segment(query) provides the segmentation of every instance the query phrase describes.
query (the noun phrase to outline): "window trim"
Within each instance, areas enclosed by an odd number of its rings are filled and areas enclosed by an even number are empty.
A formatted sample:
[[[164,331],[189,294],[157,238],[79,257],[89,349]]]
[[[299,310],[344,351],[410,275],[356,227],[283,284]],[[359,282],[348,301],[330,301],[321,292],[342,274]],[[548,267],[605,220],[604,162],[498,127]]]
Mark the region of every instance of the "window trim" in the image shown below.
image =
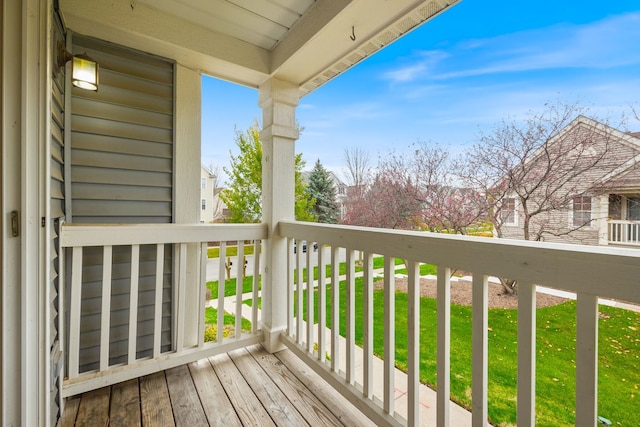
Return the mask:
[[[590,228],[594,228],[594,222],[593,213],[594,201],[592,196],[582,194],[584,195],[573,196],[571,202],[571,208],[569,211],[569,227]],[[575,221],[576,217],[576,213],[580,213],[582,218],[588,211],[589,219],[590,220],[586,221],[582,220],[578,225]],[[581,199],[579,203],[579,208],[586,204],[585,199],[589,199],[589,210],[582,209],[578,210],[576,208],[576,199]]]
[[[501,226],[518,226],[518,199],[515,197],[504,197],[500,214],[500,220],[502,221]],[[503,213],[508,212],[502,209],[504,209],[505,202],[510,201],[508,200],[513,200],[513,209],[508,211],[514,213],[513,214],[513,221],[505,221]]]

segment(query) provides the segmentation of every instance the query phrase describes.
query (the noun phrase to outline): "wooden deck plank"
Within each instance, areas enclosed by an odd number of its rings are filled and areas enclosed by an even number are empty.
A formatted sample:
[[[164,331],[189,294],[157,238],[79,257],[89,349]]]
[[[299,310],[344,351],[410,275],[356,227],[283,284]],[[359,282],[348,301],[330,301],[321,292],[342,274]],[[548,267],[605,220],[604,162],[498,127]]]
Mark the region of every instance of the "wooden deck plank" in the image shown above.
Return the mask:
[[[207,425],[207,419],[188,368],[185,364],[168,370],[166,370],[166,379],[174,415],[176,426],[194,426]]]
[[[81,399],[79,395],[74,397],[69,399],[65,402],[64,409],[60,422],[60,427],[74,427],[76,418]]]
[[[80,402],[76,419],[75,426],[107,426],[109,421],[110,387],[105,387],[84,394]]]
[[[321,379],[315,372],[288,350],[272,355],[258,345],[230,353],[205,359],[186,365],[87,393],[67,400],[60,425],[66,427],[77,425],[150,426],[202,425],[221,426],[276,426],[284,427],[304,425],[319,426],[374,426],[365,416]]]
[[[345,400],[337,391],[332,388],[318,375],[293,353],[290,351],[282,351],[274,354],[302,383],[304,383],[312,393],[316,395],[345,426],[360,426],[375,427],[375,424],[370,420],[355,407]]]
[[[227,354],[224,354],[210,358],[211,363],[216,373],[230,400],[237,411],[239,417],[244,425],[253,426],[275,426],[273,421],[235,365]]]
[[[231,427],[241,427],[242,424],[212,367],[208,359],[203,359],[189,364],[189,368],[197,391],[199,395],[206,416],[210,426]]]
[[[112,386],[111,395],[110,422],[110,426],[120,427],[141,426],[141,421],[140,404],[138,379],[132,379]]]
[[[140,378],[140,393],[142,422],[143,426],[155,426],[153,427],[175,426],[171,405],[171,402],[168,391],[164,371],[156,373]]]
[[[279,388],[290,402],[294,405],[310,425],[315,426],[341,426],[343,425],[333,413],[309,390],[307,386],[298,379],[275,355],[267,353],[261,346],[252,346],[247,349],[261,366],[270,378]]]
[[[246,349],[240,349],[229,353],[229,355],[255,394],[276,424],[281,425],[301,426],[308,425],[306,421],[291,402],[287,398],[271,379],[261,366]]]

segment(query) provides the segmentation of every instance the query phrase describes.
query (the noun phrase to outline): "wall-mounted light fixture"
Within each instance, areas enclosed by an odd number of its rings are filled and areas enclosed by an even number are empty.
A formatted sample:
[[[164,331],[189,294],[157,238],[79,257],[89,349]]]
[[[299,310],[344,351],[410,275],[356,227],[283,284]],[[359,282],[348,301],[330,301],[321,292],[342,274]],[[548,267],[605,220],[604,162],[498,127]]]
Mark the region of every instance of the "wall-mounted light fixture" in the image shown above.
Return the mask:
[[[57,61],[59,67],[64,67],[66,63],[71,60],[72,62],[71,70],[72,74],[71,79],[73,85],[80,88],[94,91],[98,91],[98,81],[99,67],[98,63],[86,54],[86,53],[74,56],[66,50],[63,42],[59,41],[57,48]]]

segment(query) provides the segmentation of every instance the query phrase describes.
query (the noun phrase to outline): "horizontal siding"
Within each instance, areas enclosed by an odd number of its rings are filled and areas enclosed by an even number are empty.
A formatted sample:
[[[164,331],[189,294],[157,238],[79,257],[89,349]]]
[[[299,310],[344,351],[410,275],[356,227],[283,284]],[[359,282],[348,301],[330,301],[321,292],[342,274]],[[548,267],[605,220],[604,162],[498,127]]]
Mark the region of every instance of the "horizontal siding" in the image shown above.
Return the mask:
[[[49,352],[51,363],[49,400],[50,404],[49,424],[56,425],[60,417],[59,409],[60,405],[61,366],[57,364],[63,351],[60,340],[61,320],[60,293],[61,289],[59,275],[59,231],[60,219],[65,216],[64,159],[65,93],[65,71],[55,65],[53,54],[50,58],[51,66],[51,98],[50,107],[51,111],[50,126],[50,175],[49,179],[50,187],[49,203],[50,207],[49,216],[49,239],[50,243],[49,264],[49,337],[50,347]],[[58,41],[64,42],[64,32],[59,17],[55,13],[51,33],[51,52],[56,52]]]
[[[110,192],[115,193],[114,197],[120,200],[145,201],[158,201],[163,202],[171,198],[171,189],[164,187],[134,187],[122,185],[108,184],[98,184],[78,183],[73,187],[72,196],[73,198],[90,200],[97,199],[96,194],[106,194]]]
[[[171,173],[172,169],[172,159],[137,156],[126,154],[99,152],[99,155],[94,151],[75,149],[72,154],[72,161],[74,165],[96,168],[103,168],[123,170],[158,172]]]
[[[173,163],[174,143],[173,90],[174,70],[173,63],[147,54],[130,50],[89,38],[73,35],[73,53],[86,53],[100,64],[99,90],[95,92],[73,88],[71,92],[71,179],[72,223],[171,223],[173,218]],[[80,372],[97,368],[100,350],[100,331],[102,295],[102,248],[86,248],[83,260]],[[128,348],[128,326],[131,277],[130,247],[113,247],[110,338],[109,354],[112,364],[126,360]],[[155,299],[155,246],[141,246],[138,300],[138,357],[151,355],[153,335],[153,310]],[[163,351],[171,349],[172,271],[173,265],[172,248],[168,246],[165,250],[164,266],[162,335]]]
[[[168,86],[172,86],[173,82],[173,63],[154,56],[124,48],[98,40],[75,35],[73,42],[73,54],[86,53],[98,61],[102,69],[118,72],[124,75],[144,79]]]
[[[98,102],[93,100],[74,97],[72,103],[72,110],[79,112],[76,114],[114,121],[171,130],[173,126],[171,114],[161,113],[125,106],[102,102]]]
[[[153,95],[137,92],[128,88],[116,87],[101,84],[98,92],[74,93],[74,95],[87,99],[92,99],[100,102],[125,105],[129,107],[142,109],[159,113],[172,114],[173,108],[173,100]],[[81,92],[79,90],[73,92]]]
[[[72,132],[81,132],[125,138],[166,143],[171,144],[173,140],[173,131],[169,129],[163,129],[128,123],[111,121],[107,119],[102,119],[78,114],[74,114],[72,118]]]
[[[171,215],[171,202],[153,202],[139,201],[117,200],[109,200],[93,199],[91,200],[78,200],[74,202],[73,207],[75,215],[86,217],[93,216],[103,216],[115,218],[117,217],[134,216],[139,218],[138,222],[144,222],[145,216],[163,216],[168,219]],[[122,222],[118,218],[117,221],[109,221],[112,222]]]
[[[72,169],[71,174],[72,181],[75,183],[118,184],[129,185],[134,182],[139,186],[152,187],[154,186],[167,187],[172,187],[172,174],[164,172],[134,171],[135,170],[106,169],[76,166]]]
[[[74,147],[78,149],[89,150],[95,150],[98,146],[102,152],[128,154],[148,157],[149,158],[160,158],[173,159],[173,146],[169,144],[135,140],[109,136],[84,133],[77,133],[74,138]]]

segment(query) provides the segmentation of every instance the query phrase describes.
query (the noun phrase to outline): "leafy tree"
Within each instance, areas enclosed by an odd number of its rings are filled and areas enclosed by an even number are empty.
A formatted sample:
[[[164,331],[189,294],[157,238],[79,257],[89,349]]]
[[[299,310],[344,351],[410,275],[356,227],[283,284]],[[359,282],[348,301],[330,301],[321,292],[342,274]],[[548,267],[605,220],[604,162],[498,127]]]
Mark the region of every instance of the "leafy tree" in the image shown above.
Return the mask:
[[[322,165],[318,159],[314,167],[311,171],[308,178],[308,188],[309,196],[316,201],[311,210],[320,223],[336,224],[338,222],[340,213],[338,204],[336,198],[336,191],[335,184],[329,173]]]
[[[261,221],[262,215],[262,144],[259,137],[259,125],[255,121],[244,133],[236,129],[236,144],[240,152],[237,156],[231,155],[230,162],[231,168],[222,168],[230,178],[230,182],[228,188],[222,191],[220,196],[227,206],[231,213],[230,222],[237,223],[256,223]],[[313,221],[315,217],[310,211],[314,201],[308,197],[307,187],[302,178],[301,171],[305,164],[300,153],[295,155],[295,215],[297,220]]]

